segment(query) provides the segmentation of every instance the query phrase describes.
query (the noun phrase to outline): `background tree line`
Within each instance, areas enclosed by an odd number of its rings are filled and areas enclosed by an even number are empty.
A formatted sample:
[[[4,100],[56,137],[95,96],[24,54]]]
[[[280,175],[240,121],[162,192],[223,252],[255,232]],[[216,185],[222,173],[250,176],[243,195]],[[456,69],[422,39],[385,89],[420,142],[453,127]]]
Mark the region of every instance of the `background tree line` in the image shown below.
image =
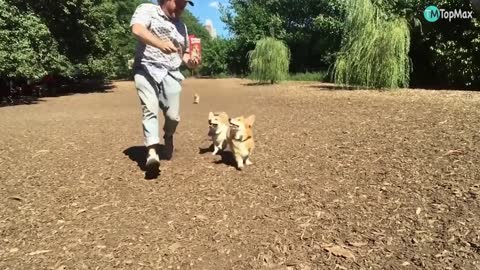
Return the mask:
[[[142,0],[0,0],[0,101],[16,96],[47,95],[59,94],[67,89],[61,87],[69,84],[87,81],[96,81],[100,82],[111,79],[132,79],[132,73],[130,63],[134,56],[136,41],[130,31],[129,24],[132,15],[138,5],[150,1]],[[208,33],[198,21],[190,12],[186,11],[183,17],[191,32],[206,40],[210,38]],[[39,93],[38,85],[44,85],[43,93]]]
[[[59,84],[85,80],[131,79],[129,61],[133,56],[136,42],[130,33],[129,22],[136,7],[145,0],[0,0],[0,91],[3,98],[19,90],[26,95],[33,95],[35,90],[30,85],[53,81]],[[307,0],[299,1],[277,0],[260,1],[248,0],[229,0],[229,8],[222,8],[222,19],[232,34],[231,38],[210,39],[208,33],[196,17],[187,11],[182,16],[190,31],[203,39],[203,66],[195,73],[205,76],[246,76],[250,75],[249,54],[260,39],[271,36],[283,42],[288,47],[290,54],[288,71],[292,74],[318,74],[310,77],[316,80],[331,80],[336,61],[345,51],[342,45],[355,28],[345,20],[352,8],[346,0]],[[388,21],[394,18],[402,18],[408,26],[409,87],[476,89],[480,86],[480,26],[477,19],[448,21],[442,20],[435,23],[427,23],[423,17],[423,11],[427,5],[434,4],[447,9],[472,10],[470,2],[461,0],[440,0],[434,1],[418,0],[371,0],[373,5],[380,11],[378,19]],[[376,55],[381,58],[381,50]],[[368,32],[364,38],[368,40]]]
[[[231,9],[223,9],[223,19],[234,36],[232,40],[224,41],[225,47],[232,48],[233,55],[229,57],[229,67],[225,72],[235,74],[247,74],[248,61],[247,52],[253,49],[257,40],[265,36],[273,36],[286,42],[291,51],[290,73],[326,71],[331,75],[333,66],[340,51],[345,28],[345,17],[351,8],[347,3],[353,1],[337,0],[307,0],[299,1],[277,0],[260,1],[248,0],[229,0]],[[431,1],[421,0],[372,0],[374,6],[383,12],[379,19],[387,21],[395,17],[404,18],[408,24],[410,40],[409,53],[410,63],[410,87],[439,88],[476,89],[480,88],[480,25],[478,20],[480,10],[474,12],[474,19],[440,20],[434,23],[427,22],[422,15],[427,6],[434,5],[448,10],[459,9],[466,11],[472,11],[471,1],[457,0],[435,0]]]

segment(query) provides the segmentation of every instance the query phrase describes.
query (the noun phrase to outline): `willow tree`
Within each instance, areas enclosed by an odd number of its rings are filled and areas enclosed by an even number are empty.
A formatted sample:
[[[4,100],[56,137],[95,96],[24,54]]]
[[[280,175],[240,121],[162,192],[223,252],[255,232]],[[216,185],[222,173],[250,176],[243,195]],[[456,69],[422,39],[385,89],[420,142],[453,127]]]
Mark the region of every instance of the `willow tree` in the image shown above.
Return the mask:
[[[287,79],[290,60],[290,51],[288,47],[284,42],[271,37],[266,37],[256,42],[255,49],[248,53],[249,65],[251,72],[251,77],[261,83],[270,82],[271,84]]]
[[[341,49],[334,65],[334,80],[338,84],[372,88],[391,88],[408,87],[410,78],[410,61],[409,57],[410,37],[410,31],[406,19],[398,17],[392,17],[388,18],[386,14],[369,0],[352,0],[347,3],[344,33]]]

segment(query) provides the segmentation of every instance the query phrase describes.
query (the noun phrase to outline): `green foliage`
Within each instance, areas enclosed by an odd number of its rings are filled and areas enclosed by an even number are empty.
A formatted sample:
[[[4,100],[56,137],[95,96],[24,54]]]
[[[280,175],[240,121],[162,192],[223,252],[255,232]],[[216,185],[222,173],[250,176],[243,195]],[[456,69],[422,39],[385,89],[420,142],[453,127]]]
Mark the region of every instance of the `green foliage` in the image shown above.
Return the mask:
[[[292,56],[290,65],[290,69],[294,72],[304,72],[310,70],[326,69],[333,63],[335,54],[339,49],[343,24],[341,15],[344,11],[343,0],[306,0],[299,2],[283,0],[256,1],[251,0],[229,0],[230,9],[222,9],[222,19],[230,30],[240,42],[238,54],[245,59],[240,59],[239,64],[248,65],[246,53],[254,48],[255,42],[266,36],[273,36],[286,42],[291,51]]]
[[[472,20],[439,21],[435,23],[427,23],[423,17],[423,11],[427,5],[434,4],[441,8],[471,10],[470,1],[458,0],[429,1],[425,0],[371,0],[372,9],[351,8],[356,1],[334,0],[306,0],[302,1],[276,0],[261,1],[247,0],[229,0],[230,9],[221,8],[222,17],[233,37],[229,39],[211,40],[204,26],[188,10],[181,16],[190,33],[202,38],[203,65],[197,72],[215,77],[227,75],[241,76],[249,73],[252,62],[252,53],[258,41],[270,35],[286,44],[290,52],[289,70],[295,74],[287,78],[293,80],[321,79],[312,73],[335,67],[337,82],[366,85],[376,87],[388,87],[463,88],[478,89],[480,85],[480,26],[478,17]],[[90,78],[106,79],[113,78],[132,78],[128,63],[134,56],[136,41],[131,32],[129,23],[136,6],[149,0],[0,0],[0,86],[10,81],[38,80],[48,74],[77,79]],[[188,75],[189,71],[182,67],[182,71]],[[255,66],[260,67],[259,61]]]
[[[257,40],[271,34],[287,43],[291,51],[290,71],[295,72],[325,70],[336,63],[337,68],[346,63],[336,59],[341,53],[341,42],[344,38],[345,20],[347,6],[352,1],[336,0],[331,1],[321,0],[307,0],[299,2],[283,0],[255,1],[250,0],[229,0],[230,9],[222,9],[223,19],[234,36],[235,59],[229,59],[229,69],[244,73],[248,65],[247,52],[253,49]],[[372,5],[383,10],[376,15],[383,21],[397,24],[397,30],[404,29],[407,22],[411,44],[409,50],[411,74],[410,79],[404,78],[404,84],[408,80],[410,86],[416,87],[455,88],[467,88],[474,89],[480,87],[480,48],[478,44],[480,29],[477,12],[473,20],[439,21],[435,23],[426,22],[422,15],[426,6],[433,4],[446,9],[461,9],[465,11],[472,10],[469,1],[459,0],[438,1],[416,0],[372,0]],[[378,42],[390,43],[387,32],[383,37],[378,34]],[[380,76],[386,78],[386,74],[403,73],[399,66],[397,71],[387,70]],[[398,37],[400,44],[406,45],[406,39]],[[402,49],[397,47],[397,52]]]
[[[214,76],[229,73],[228,68],[228,58],[232,51],[232,47],[233,45],[231,40],[218,38],[210,41],[205,44],[202,53],[202,64],[200,72],[204,75]]]
[[[410,69],[408,56],[410,45],[410,36],[408,24],[404,18],[397,18],[386,20],[382,10],[372,4],[370,0],[352,0],[347,7],[347,13],[344,37],[341,49],[334,66],[336,83],[367,87],[382,88],[389,88],[408,87]]]
[[[479,39],[480,33],[479,13],[477,13],[475,18],[471,20],[455,20],[451,22],[444,20],[437,21],[436,23],[424,23],[422,28],[423,32],[415,36],[412,48],[413,52],[412,56],[414,67],[414,80],[424,87],[472,89],[478,89],[480,86],[480,43]],[[450,10],[454,9],[471,10],[470,1],[452,0],[447,2],[442,2],[438,7]]]
[[[0,61],[5,63],[2,67],[2,75],[3,80],[14,77],[18,80],[37,80],[48,74],[80,79],[85,78],[96,78],[100,79],[124,77],[128,74],[128,60],[133,57],[136,42],[130,32],[129,23],[132,15],[138,4],[149,1],[137,0],[133,1],[125,0],[63,0],[57,1],[35,0],[1,0],[0,17],[2,28],[0,46],[6,48],[1,50]]]
[[[253,79],[257,80],[262,83],[265,82],[275,83],[284,80],[288,74],[288,71],[290,59],[290,52],[286,44],[283,42],[274,38],[268,37],[258,41],[254,50],[249,53],[249,65],[252,72],[251,74]]]
[[[480,25],[478,19],[478,12],[474,13],[475,18],[471,20],[451,20],[453,21],[440,20],[434,23],[427,22],[423,17],[423,12],[426,6],[434,4],[441,8],[448,10],[459,9],[466,11],[472,10],[471,1],[455,0],[442,1],[412,0],[396,0],[385,2],[382,6],[390,16],[400,16],[407,19],[411,29],[411,44],[410,55],[412,62],[411,87],[439,88],[474,89],[480,88],[480,49],[478,45],[478,38],[480,34]]]
[[[67,59],[58,51],[58,43],[53,39],[48,27],[44,24],[40,18],[30,11],[21,11],[17,7],[10,5],[3,0],[0,0],[0,66],[0,79],[12,78],[17,79],[25,78],[32,79],[38,79],[49,73],[57,73],[70,74],[72,71]]]

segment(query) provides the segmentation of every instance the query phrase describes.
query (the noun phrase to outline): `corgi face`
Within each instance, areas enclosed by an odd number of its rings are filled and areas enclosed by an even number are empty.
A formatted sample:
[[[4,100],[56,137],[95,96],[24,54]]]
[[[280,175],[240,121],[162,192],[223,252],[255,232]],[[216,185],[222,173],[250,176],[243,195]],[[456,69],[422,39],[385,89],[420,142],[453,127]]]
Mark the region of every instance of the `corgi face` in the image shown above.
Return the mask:
[[[252,128],[255,121],[255,115],[251,115],[247,118],[245,118],[242,116],[238,117],[229,119],[229,121],[231,129],[232,129],[236,131],[244,131]]]
[[[210,128],[217,129],[219,126],[228,125],[228,115],[224,112],[210,112],[209,114],[208,121]]]

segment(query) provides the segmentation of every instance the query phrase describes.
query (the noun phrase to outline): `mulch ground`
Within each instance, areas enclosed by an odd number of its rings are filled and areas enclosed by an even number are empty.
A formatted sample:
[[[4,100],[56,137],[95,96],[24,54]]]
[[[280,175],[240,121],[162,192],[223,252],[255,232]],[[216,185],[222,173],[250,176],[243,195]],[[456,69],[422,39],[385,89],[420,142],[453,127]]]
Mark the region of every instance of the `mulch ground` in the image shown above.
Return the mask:
[[[326,84],[310,83],[288,83],[271,86],[249,85],[248,81],[233,79],[212,80],[189,79],[185,82],[181,108],[182,121],[175,139],[176,150],[172,161],[161,160],[161,173],[156,179],[146,179],[144,168],[145,150],[143,146],[140,108],[133,82],[115,82],[114,88],[104,93],[82,94],[42,99],[36,104],[0,108],[0,269],[220,269],[283,269],[287,270],[346,269],[480,269],[480,92],[406,90],[389,92],[341,90]],[[243,171],[236,170],[229,153],[211,156],[207,120],[209,111],[225,111],[232,116],[256,114],[254,134],[257,147],[252,157],[254,164]],[[200,94],[200,105],[193,104],[194,93]]]

